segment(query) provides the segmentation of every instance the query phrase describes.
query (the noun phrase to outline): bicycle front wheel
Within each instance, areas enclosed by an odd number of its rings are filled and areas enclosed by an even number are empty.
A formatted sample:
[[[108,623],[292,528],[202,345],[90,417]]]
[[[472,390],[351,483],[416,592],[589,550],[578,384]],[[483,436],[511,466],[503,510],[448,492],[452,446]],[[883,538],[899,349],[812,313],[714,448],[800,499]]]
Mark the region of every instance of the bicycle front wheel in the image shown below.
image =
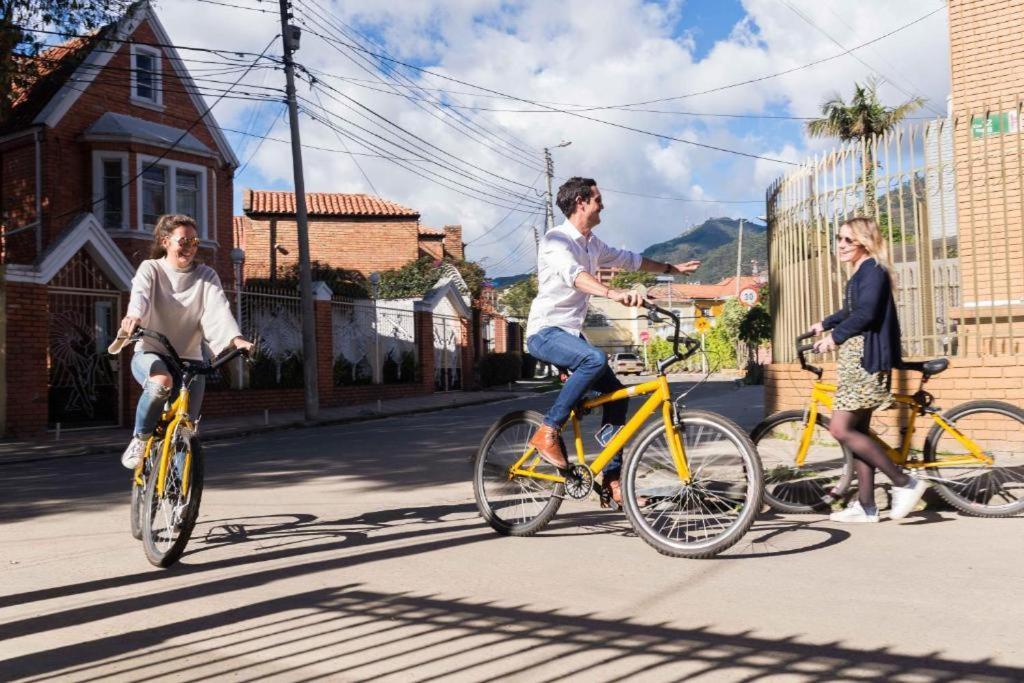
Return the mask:
[[[751,432],[751,439],[757,449],[765,475],[764,500],[773,509],[780,512],[802,514],[828,511],[832,499],[845,492],[851,480],[853,470],[852,453],[833,438],[829,432],[829,418],[818,414],[811,430],[806,456],[802,465],[796,462],[797,453],[806,430],[807,423],[804,411],[792,410],[773,414],[757,425]]]
[[[746,433],[732,421],[718,414],[697,410],[687,410],[680,413],[677,426],[690,472],[689,480],[681,479],[669,448],[668,436],[663,422],[653,423],[640,434],[626,461],[623,475],[624,507],[631,525],[642,539],[661,553],[669,556],[699,559],[715,556],[735,544],[751,526],[761,505],[763,487],[762,470],[755,448]]]
[[[1024,511],[1024,410],[1002,401],[970,401],[957,406],[943,414],[943,418],[971,442],[977,445],[992,462],[987,463],[973,456],[970,450],[950,433],[937,424],[930,430],[925,444],[924,459],[929,466],[923,470],[923,474],[935,476],[931,482],[938,492],[949,504],[966,513],[986,517],[1006,517]]]
[[[543,424],[543,416],[535,411],[517,411],[505,415],[492,426],[483,439],[474,462],[474,493],[479,511],[490,526],[501,535],[529,536],[538,532],[553,518],[561,504],[564,484],[541,477],[559,476],[558,470],[535,454],[523,459],[529,448],[528,443],[532,435]],[[537,476],[512,473],[512,467],[521,462],[519,468]]]
[[[183,553],[196,523],[203,487],[203,476],[204,472],[202,448],[197,437],[184,438],[179,429],[173,437],[163,494],[159,494],[157,490],[160,457],[154,454],[152,469],[147,479],[145,497],[142,510],[143,544],[147,558],[151,564],[160,567],[168,567],[175,563]],[[183,487],[187,477],[187,490]]]

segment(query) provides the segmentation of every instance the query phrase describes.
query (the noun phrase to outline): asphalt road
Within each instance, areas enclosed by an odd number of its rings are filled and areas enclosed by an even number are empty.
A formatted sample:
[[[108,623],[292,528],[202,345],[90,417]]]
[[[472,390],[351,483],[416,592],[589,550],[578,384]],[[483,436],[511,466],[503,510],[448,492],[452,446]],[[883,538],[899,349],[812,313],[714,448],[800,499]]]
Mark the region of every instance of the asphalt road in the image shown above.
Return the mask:
[[[1024,681],[1024,654],[1017,611],[1024,605],[1022,519],[974,519],[951,512],[918,512],[904,521],[843,528],[817,516],[762,516],[744,540],[717,560],[691,561],[661,557],[633,535],[622,515],[600,510],[592,500],[567,504],[546,531],[533,538],[501,538],[481,523],[472,500],[470,459],[487,425],[506,410],[546,406],[551,396],[531,396],[497,404],[342,426],[284,431],[210,445],[200,522],[183,560],[171,570],[152,569],[127,529],[127,479],[114,454],[0,467],[0,680],[83,680],[257,680],[556,680],[771,680]],[[722,383],[700,390],[691,405],[727,412],[750,426],[761,417],[760,391]]]

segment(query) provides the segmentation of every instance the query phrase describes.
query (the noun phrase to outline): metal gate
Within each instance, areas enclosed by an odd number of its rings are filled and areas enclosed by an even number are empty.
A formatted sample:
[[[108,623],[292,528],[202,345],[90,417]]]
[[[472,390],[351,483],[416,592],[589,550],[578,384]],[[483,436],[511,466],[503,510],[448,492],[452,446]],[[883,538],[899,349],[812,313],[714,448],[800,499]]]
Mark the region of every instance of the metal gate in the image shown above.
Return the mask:
[[[462,388],[462,365],[461,340],[463,323],[461,318],[434,314],[433,319],[435,386],[437,391],[447,391]]]
[[[119,370],[120,359],[108,355],[105,350],[116,333],[121,316],[121,295],[86,252],[78,252],[52,280],[48,289],[49,350],[48,411],[48,424],[52,429],[59,423],[62,428],[116,426],[120,423],[121,405]]]

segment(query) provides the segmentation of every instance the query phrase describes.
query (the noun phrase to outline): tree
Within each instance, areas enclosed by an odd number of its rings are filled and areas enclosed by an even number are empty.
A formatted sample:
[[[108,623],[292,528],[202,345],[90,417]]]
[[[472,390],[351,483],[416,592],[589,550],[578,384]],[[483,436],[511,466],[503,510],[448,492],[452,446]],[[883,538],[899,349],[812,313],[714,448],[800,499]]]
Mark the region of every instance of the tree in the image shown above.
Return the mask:
[[[640,284],[648,288],[657,282],[655,274],[642,271],[623,271],[616,274],[611,281],[610,286],[617,289],[631,289],[634,285]]]
[[[422,296],[434,286],[443,275],[443,266],[449,264],[455,267],[465,281],[468,289],[465,293],[474,298],[478,297],[483,288],[484,270],[478,265],[472,262],[447,258],[439,260],[431,256],[423,256],[418,259],[410,262],[400,268],[385,271],[381,273],[378,289],[378,298],[383,299],[414,298]]]
[[[538,292],[538,283],[536,274],[528,277],[508,287],[499,297],[499,303],[504,312],[513,317],[524,319],[528,317],[531,305]]]
[[[760,303],[748,310],[739,327],[739,339],[744,342],[753,350],[771,338],[772,330],[770,313]]]
[[[0,120],[7,120],[16,104],[20,102],[25,94],[40,77],[53,69],[54,64],[38,58],[51,35],[42,31],[73,35],[92,31],[118,19],[131,4],[129,0],[0,0],[0,54],[5,55],[5,64],[0,70]]]
[[[864,152],[865,184],[869,188],[865,198],[865,212],[870,216],[875,216],[877,209],[874,186],[875,166],[871,144],[872,138],[894,130],[909,114],[923,106],[925,100],[920,97],[913,98],[896,107],[886,107],[877,98],[877,80],[871,78],[864,84],[854,83],[854,93],[848,104],[838,92],[821,105],[822,118],[806,122],[806,130],[811,137],[837,137],[843,142],[862,141]]]

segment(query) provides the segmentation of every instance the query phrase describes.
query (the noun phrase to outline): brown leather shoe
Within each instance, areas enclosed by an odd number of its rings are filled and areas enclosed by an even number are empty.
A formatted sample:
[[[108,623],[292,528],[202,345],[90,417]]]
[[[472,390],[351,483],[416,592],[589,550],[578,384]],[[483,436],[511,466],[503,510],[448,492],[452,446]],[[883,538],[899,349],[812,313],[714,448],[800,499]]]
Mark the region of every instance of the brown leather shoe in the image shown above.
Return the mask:
[[[544,423],[535,433],[529,441],[529,445],[535,448],[539,456],[553,466],[561,470],[568,469],[569,465],[565,455],[563,454],[560,442],[558,438],[558,431],[549,426]]]

